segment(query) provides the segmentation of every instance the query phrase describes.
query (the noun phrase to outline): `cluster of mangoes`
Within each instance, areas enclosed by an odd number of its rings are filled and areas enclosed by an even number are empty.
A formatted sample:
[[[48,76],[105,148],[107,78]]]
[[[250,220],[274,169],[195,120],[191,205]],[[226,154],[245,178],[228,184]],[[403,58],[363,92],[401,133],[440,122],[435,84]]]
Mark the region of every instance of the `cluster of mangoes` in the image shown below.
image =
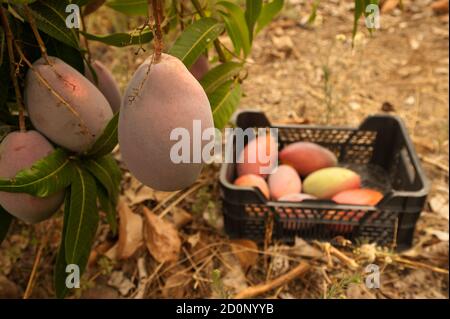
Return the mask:
[[[120,111],[118,130],[118,137],[124,163],[141,182],[158,190],[169,191],[181,189],[193,183],[201,171],[202,164],[179,164],[171,162],[170,149],[175,142],[170,140],[170,134],[173,128],[186,128],[192,132],[192,124],[194,120],[201,120],[203,130],[213,127],[211,108],[206,94],[197,80],[178,58],[165,54],[158,57],[150,56],[137,70],[129,83],[123,100],[117,85],[110,71],[97,60],[90,65],[96,72],[95,78],[87,65],[85,76],[60,59],[52,56],[39,58],[27,72],[24,90],[24,102],[29,117],[36,130],[10,132],[0,144],[0,179],[14,178],[19,171],[29,168],[39,160],[53,152],[55,144],[76,154],[84,154],[94,144],[116,112]],[[35,223],[46,219],[60,207],[64,198],[64,190],[48,197],[40,198],[22,193],[0,192],[0,205],[11,214],[20,219],[30,223]],[[193,70],[199,77],[207,71],[207,60],[202,59]]]
[[[94,83],[94,77],[87,66],[85,76],[58,58],[49,56],[48,59],[42,58],[38,59],[27,72],[24,90],[24,101],[30,120],[36,130],[23,131],[15,131],[7,134],[0,144],[0,178],[12,178],[20,171],[30,167],[39,160],[53,152],[54,148],[50,141],[56,144],[76,153],[83,153],[96,141],[115,112],[120,108],[121,96],[118,86],[111,73],[105,66],[98,61],[92,62],[92,68],[96,71],[98,87]],[[29,223],[35,223],[48,218],[61,206],[64,198],[64,190],[47,197],[41,198],[22,193],[0,192],[0,205],[11,214]]]
[[[383,194],[376,190],[361,187],[361,177],[355,171],[342,167],[338,167],[338,160],[333,152],[317,144],[309,142],[298,142],[287,145],[279,152],[278,157],[281,163],[276,167],[276,152],[278,152],[274,139],[269,134],[264,137],[258,137],[249,142],[240,155],[237,167],[237,178],[233,183],[238,186],[249,187],[255,187],[259,189],[267,200],[298,202],[306,200],[331,200],[340,204],[367,205],[375,205],[383,198]],[[261,174],[260,169],[263,164],[259,161],[250,161],[251,155],[260,154],[266,151],[267,157],[272,161],[269,166],[274,167],[270,174]],[[251,158],[260,158],[258,155]]]

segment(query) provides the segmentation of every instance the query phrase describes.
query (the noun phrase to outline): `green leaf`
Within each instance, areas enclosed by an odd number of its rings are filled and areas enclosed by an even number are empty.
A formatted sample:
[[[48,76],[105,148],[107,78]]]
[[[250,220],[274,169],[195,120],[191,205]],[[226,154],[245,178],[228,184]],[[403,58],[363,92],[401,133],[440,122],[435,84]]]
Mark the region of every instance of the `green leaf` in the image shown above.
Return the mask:
[[[80,51],[60,41],[45,34],[42,34],[43,39],[46,44],[48,54],[59,58],[76,69],[82,74],[84,74],[84,67],[83,56]]]
[[[254,27],[260,15],[262,7],[262,0],[246,0],[246,6],[245,17],[249,32],[250,42],[251,44],[253,40]]]
[[[47,0],[45,1],[39,1],[29,6],[37,25],[38,29],[56,39],[76,49],[79,49],[79,41],[77,33],[74,28],[67,28],[66,21],[67,13],[64,11],[69,3],[67,0]],[[21,16],[28,20],[23,7],[18,6],[17,10]]]
[[[68,291],[66,284],[66,280],[67,276],[66,269],[67,265],[65,251],[65,239],[67,230],[67,226],[70,212],[70,204],[71,192],[70,187],[66,192],[65,196],[64,209],[64,215],[63,226],[60,243],[59,250],[56,257],[56,262],[54,268],[54,283],[55,291],[57,298],[63,298],[67,295]]]
[[[358,28],[358,24],[359,20],[361,17],[363,15],[367,17],[369,13],[367,11],[366,13],[366,8],[368,5],[373,4],[378,5],[379,1],[377,0],[355,0],[354,21],[352,35],[352,46],[354,45],[354,41]],[[370,33],[373,30],[369,29]]]
[[[11,0],[10,2],[13,4],[28,4],[38,1],[36,0]]]
[[[102,185],[98,185],[97,189],[97,193],[100,206],[101,210],[106,213],[106,218],[113,234],[114,235],[116,235],[117,231],[117,220],[116,216],[117,216],[115,205],[108,197],[107,193],[103,186]]]
[[[81,31],[82,34],[89,40],[101,42],[108,45],[118,47],[124,47],[132,45],[138,45],[148,43],[153,39],[153,34],[150,30],[146,30],[141,32],[119,33],[112,34],[106,35],[96,35],[88,33]]]
[[[46,157],[38,161],[30,168],[18,172],[14,178],[9,180],[0,179],[0,191],[26,193],[40,197],[46,197],[65,188],[70,184],[74,174],[74,165],[67,154],[63,149],[58,148],[52,153]]]
[[[81,7],[87,5],[89,2],[94,1],[96,0],[69,0],[72,4],[76,4]]]
[[[354,22],[352,34],[352,39],[354,40],[355,37],[357,32],[358,26],[358,22],[364,11],[365,5],[364,7],[365,0],[355,0],[354,20]]]
[[[213,18],[203,18],[196,21],[185,29],[181,35],[178,38],[172,47],[169,51],[169,54],[179,58],[184,63],[187,68],[191,67],[194,63],[204,51],[208,45],[214,41],[220,34],[223,30],[223,25]]]
[[[262,9],[259,17],[257,22],[256,33],[260,32],[263,28],[269,24],[274,18],[282,9],[284,4],[284,0],[274,0],[264,5]]]
[[[65,257],[67,264],[77,264],[82,272],[87,263],[93,241],[98,227],[99,217],[97,207],[97,195],[95,179],[86,171],[77,165],[75,166],[76,172],[75,176],[71,185],[71,192],[69,214],[67,225],[65,240]]]
[[[147,16],[148,14],[148,7],[147,5],[148,1],[146,0],[107,0],[106,5],[115,10],[125,14],[128,15]]]
[[[243,65],[242,63],[230,62],[225,62],[227,63],[220,64],[209,71],[200,81],[200,83],[204,89],[207,94],[211,93],[221,85],[235,76],[238,75]]]
[[[212,93],[208,97],[211,105],[215,127],[221,129],[227,124],[231,116],[234,112],[239,104],[242,92],[241,91],[241,85],[232,81],[228,81],[218,88]]]
[[[312,5],[312,8],[311,13],[308,19],[307,23],[311,25],[312,24],[313,24],[316,18],[317,14],[317,10],[320,3],[320,0],[315,0]]]
[[[235,48],[237,54],[239,54],[241,47],[246,57],[250,52],[250,48],[251,50],[249,31],[245,17],[244,12],[239,6],[233,3],[225,1],[221,1],[217,3],[217,6],[225,8],[227,12],[219,11],[222,15],[224,19],[227,30]]]
[[[89,157],[101,157],[110,153],[115,147],[118,143],[118,126],[119,112],[117,112],[109,122],[105,128],[102,134],[96,141],[91,148],[87,151],[85,155]]]
[[[107,155],[97,159],[90,159],[83,161],[83,165],[99,182],[105,189],[109,197],[113,204],[117,204],[117,199],[119,192],[119,185],[121,178],[121,172],[119,167],[115,159],[111,155]]]
[[[0,245],[4,239],[5,239],[12,221],[14,219],[13,218],[1,205],[0,208]]]

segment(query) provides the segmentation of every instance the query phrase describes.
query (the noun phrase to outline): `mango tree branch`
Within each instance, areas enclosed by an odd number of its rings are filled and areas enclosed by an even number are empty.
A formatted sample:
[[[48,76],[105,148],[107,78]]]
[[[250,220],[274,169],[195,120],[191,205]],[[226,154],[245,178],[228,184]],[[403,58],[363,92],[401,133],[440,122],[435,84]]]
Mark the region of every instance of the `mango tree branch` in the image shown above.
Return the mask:
[[[18,107],[19,111],[19,128],[21,132],[25,132],[26,130],[24,111],[24,105],[22,96],[16,73],[16,65],[14,51],[14,45],[13,47],[14,40],[13,36],[8,20],[5,10],[2,5],[3,1],[0,1],[0,12],[2,23],[4,28],[7,41],[7,48],[9,57],[10,71],[10,76],[13,83],[14,88]]]
[[[148,0],[148,10],[149,18],[151,18],[153,14],[154,22],[155,44],[155,55],[154,59],[155,63],[158,63],[160,59],[163,48],[163,38],[161,28],[162,11],[161,0]],[[149,9],[152,8],[152,10]]]
[[[219,61],[222,62],[222,63],[227,61],[226,57],[223,51],[220,43],[218,39],[215,39],[213,42],[215,49],[219,57]],[[201,17],[206,17],[206,15],[201,5],[198,0],[191,0],[191,1],[198,13]]]
[[[46,47],[40,35],[36,24],[33,16],[31,10],[27,4],[24,4],[25,12],[27,16],[27,18],[33,33],[39,46],[41,53],[42,57],[46,60],[47,64],[51,65],[50,60],[49,60]]]

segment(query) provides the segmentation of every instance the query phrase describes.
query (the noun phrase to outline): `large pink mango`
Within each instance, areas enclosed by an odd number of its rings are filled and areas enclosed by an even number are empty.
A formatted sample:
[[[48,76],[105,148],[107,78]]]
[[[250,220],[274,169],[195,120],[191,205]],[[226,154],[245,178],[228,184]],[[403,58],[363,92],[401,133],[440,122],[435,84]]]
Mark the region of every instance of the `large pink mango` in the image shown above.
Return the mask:
[[[36,131],[30,131],[26,132],[13,132],[8,134],[4,139],[0,145],[0,178],[5,179],[9,179],[15,177],[18,172],[24,169],[30,168],[35,162],[47,156],[53,152],[54,148],[41,134]],[[2,191],[0,194],[0,204],[7,212],[24,221],[30,223],[36,223],[46,219],[56,212],[63,202],[64,196],[64,190],[44,198],[40,198],[24,193],[11,193]]]
[[[317,144],[308,142],[297,142],[288,145],[282,149],[279,155],[280,160],[283,164],[287,164],[293,166],[301,176],[305,176],[317,170],[328,167],[337,166],[337,158],[331,151]]]
[[[197,80],[201,80],[203,77],[209,70],[208,58],[204,55],[201,55],[194,63],[189,70],[192,74]]]
[[[239,176],[247,174],[253,174],[260,175],[264,177],[274,170],[277,164],[278,150],[277,142],[271,134],[267,134],[263,136],[257,137],[249,142],[241,152],[238,157],[237,172]]]
[[[176,191],[187,187],[194,183],[202,169],[205,158],[200,153],[204,147],[214,141],[214,127],[211,109],[207,95],[199,83],[179,59],[167,54],[162,54],[160,61],[152,64],[150,68],[151,58],[147,59],[137,70],[130,81],[125,93],[119,117],[118,133],[119,143],[123,161],[134,176],[147,186],[163,191]],[[181,149],[181,157],[187,156],[187,161],[178,158],[177,146],[186,139],[186,143],[181,143],[189,149]],[[194,136],[194,127],[198,123],[201,127],[200,136]],[[200,137],[207,129],[212,135],[205,139]],[[183,133],[181,137],[177,135]]]
[[[277,201],[279,198],[289,194],[300,193],[301,191],[301,180],[295,169],[290,166],[286,165],[279,165],[269,177],[268,180],[271,198]]]

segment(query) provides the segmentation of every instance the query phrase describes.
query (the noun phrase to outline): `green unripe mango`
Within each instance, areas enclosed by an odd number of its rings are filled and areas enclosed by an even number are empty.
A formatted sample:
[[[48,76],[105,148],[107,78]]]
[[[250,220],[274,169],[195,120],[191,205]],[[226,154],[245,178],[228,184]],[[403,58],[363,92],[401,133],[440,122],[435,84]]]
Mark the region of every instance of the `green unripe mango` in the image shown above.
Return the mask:
[[[318,170],[312,173],[304,180],[303,187],[303,191],[320,199],[331,199],[336,194],[345,190],[361,188],[360,187],[361,180],[358,174],[348,169],[340,167],[331,167]]]

